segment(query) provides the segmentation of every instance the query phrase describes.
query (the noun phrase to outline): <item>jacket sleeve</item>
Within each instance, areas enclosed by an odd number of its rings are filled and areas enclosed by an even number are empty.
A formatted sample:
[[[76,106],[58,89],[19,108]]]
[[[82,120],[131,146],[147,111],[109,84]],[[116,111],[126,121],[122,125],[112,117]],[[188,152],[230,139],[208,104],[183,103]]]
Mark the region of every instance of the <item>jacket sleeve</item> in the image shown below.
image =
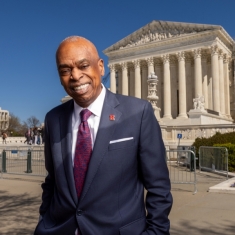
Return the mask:
[[[141,168],[144,186],[147,191],[146,200],[146,205],[147,215],[146,219],[147,229],[141,235],[163,235],[169,234],[170,224],[168,217],[172,206],[172,196],[170,191],[171,187],[169,178],[169,174],[165,158],[165,149],[162,138],[161,130],[157,120],[154,114],[151,104],[148,102],[145,106],[142,118],[141,127],[140,139],[139,143],[140,149],[139,155],[140,159],[140,166]]]
[[[54,169],[51,151],[50,148],[50,137],[47,122],[47,117],[45,118],[44,127],[44,131],[45,129],[44,136],[44,146],[45,162],[45,166],[47,171],[47,175],[44,182],[41,187],[42,187],[43,192],[42,193],[42,203],[39,210],[40,215],[42,215],[43,216],[49,207],[54,193],[54,186],[55,182],[54,175]]]

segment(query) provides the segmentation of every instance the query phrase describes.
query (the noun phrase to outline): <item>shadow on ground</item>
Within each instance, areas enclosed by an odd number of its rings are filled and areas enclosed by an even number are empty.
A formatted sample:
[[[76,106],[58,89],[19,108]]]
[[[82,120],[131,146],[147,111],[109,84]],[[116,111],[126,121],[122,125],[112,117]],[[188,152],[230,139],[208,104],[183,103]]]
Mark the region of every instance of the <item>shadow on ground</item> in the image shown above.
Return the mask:
[[[197,223],[186,221],[188,220],[183,220],[185,221],[181,221],[178,225],[171,228],[170,234],[173,235],[181,235],[185,234],[200,235],[200,234],[207,235],[234,235],[235,233],[235,225],[230,221],[221,221],[221,224],[217,224],[216,226],[213,224],[206,222],[202,224],[200,224],[200,228],[196,225]]]
[[[7,191],[0,191],[0,235],[14,235],[33,234],[33,232],[38,220],[38,212],[39,206],[41,202],[40,198],[35,196],[34,198],[27,193],[14,195],[9,195]]]

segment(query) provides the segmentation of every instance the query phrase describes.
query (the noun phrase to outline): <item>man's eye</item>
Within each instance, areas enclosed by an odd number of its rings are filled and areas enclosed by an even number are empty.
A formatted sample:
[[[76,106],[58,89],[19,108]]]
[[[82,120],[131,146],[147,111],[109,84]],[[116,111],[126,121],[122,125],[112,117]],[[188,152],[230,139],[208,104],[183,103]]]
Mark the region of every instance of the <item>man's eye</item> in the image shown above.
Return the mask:
[[[71,69],[66,68],[64,69],[60,69],[60,71],[59,71],[61,75],[70,75],[71,73]]]
[[[84,64],[86,65],[82,65],[81,68],[84,69],[85,69],[89,67],[89,64]]]

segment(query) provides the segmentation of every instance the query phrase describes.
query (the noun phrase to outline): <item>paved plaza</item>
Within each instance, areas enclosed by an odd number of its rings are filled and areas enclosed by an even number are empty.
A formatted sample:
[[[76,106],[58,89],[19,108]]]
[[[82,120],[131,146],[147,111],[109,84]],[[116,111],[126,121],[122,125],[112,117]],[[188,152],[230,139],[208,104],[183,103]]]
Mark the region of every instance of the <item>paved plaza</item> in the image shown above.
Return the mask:
[[[204,172],[201,173],[197,170],[197,184],[198,192],[194,195],[192,194],[193,190],[193,185],[172,185],[172,192],[174,201],[173,204],[173,208],[170,215],[171,225],[171,235],[180,235],[184,234],[201,235],[201,234],[208,235],[230,235],[235,234],[235,222],[234,218],[235,212],[235,194],[217,193],[208,193],[209,186],[210,187],[226,180],[225,176],[220,176]]]
[[[0,179],[0,234],[3,235],[23,235],[28,235],[33,234],[34,229],[36,225],[38,218],[38,212],[39,206],[41,202],[41,190],[40,186],[43,180],[42,176],[41,178],[37,177],[9,175],[4,175],[4,179]]]
[[[171,225],[171,235],[177,235],[188,234],[197,235],[201,234],[210,235],[219,235],[221,234],[226,235],[235,234],[235,225],[234,221],[235,209],[235,194],[219,193],[209,193],[208,191],[209,187],[213,186],[225,181],[227,177],[205,172],[199,172],[197,169],[197,186],[198,192],[193,196],[194,186],[192,185],[172,184],[172,192],[174,201],[172,210],[170,215]],[[38,211],[41,201],[41,184],[45,177],[33,176],[29,174],[25,175],[3,174],[0,179],[0,235],[11,235],[32,234],[37,223],[38,217]],[[3,147],[1,144],[0,149]]]
[[[208,235],[230,235],[234,234],[235,228],[234,218],[235,212],[235,194],[215,193],[209,193],[208,191],[209,187],[226,180],[226,178],[218,175],[197,172],[198,184],[197,183],[198,191],[194,196],[193,193],[193,185],[172,185],[172,192],[174,201],[172,210],[170,215],[171,225],[171,235],[177,235],[188,234],[197,235],[201,234]],[[40,186],[43,181],[43,177],[24,176],[20,176],[4,174],[3,178],[0,179],[0,235],[15,235],[32,234],[37,223],[38,217],[38,209],[41,202],[41,188]]]

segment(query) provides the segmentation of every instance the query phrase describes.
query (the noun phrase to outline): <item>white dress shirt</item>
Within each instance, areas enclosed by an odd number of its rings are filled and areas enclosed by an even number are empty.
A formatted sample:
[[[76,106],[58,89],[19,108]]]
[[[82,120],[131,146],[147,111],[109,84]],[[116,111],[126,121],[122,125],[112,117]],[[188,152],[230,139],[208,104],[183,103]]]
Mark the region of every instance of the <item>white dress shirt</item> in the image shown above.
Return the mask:
[[[92,149],[93,149],[100,121],[101,115],[102,110],[106,92],[106,88],[105,88],[102,83],[102,88],[101,92],[94,102],[87,107],[88,110],[92,112],[92,115],[87,120],[91,135],[92,145]],[[75,150],[76,146],[78,129],[81,122],[80,116],[80,112],[84,109],[81,107],[74,101],[74,110],[72,118],[72,162],[74,165]],[[78,233],[76,228],[75,235],[79,234]]]
[[[106,88],[102,85],[102,89],[101,92],[94,102],[87,107],[88,110],[92,112],[92,115],[87,120],[91,135],[92,145],[92,149],[93,149],[100,121],[101,115],[102,110],[106,92]],[[80,117],[80,112],[84,109],[81,107],[74,101],[74,110],[72,118],[72,163],[74,162],[75,152],[77,137],[78,128],[81,122]]]

